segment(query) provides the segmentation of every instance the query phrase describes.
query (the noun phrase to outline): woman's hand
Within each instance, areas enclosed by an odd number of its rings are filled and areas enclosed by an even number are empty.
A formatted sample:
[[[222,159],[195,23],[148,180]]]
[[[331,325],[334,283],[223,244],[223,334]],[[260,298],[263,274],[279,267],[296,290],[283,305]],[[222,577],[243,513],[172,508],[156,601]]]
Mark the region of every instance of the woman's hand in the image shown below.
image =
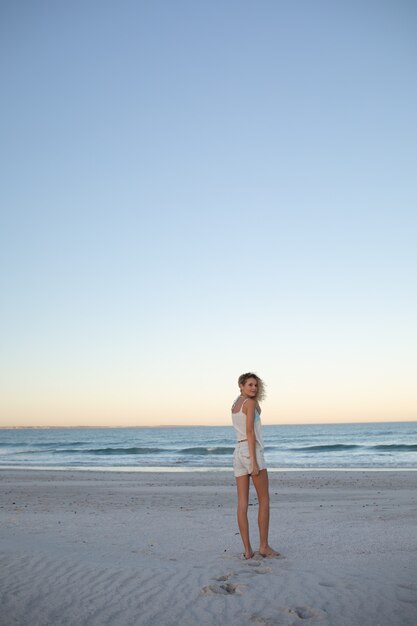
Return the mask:
[[[259,467],[257,463],[258,462],[256,462],[252,464],[252,470],[251,475],[258,476],[260,471]]]

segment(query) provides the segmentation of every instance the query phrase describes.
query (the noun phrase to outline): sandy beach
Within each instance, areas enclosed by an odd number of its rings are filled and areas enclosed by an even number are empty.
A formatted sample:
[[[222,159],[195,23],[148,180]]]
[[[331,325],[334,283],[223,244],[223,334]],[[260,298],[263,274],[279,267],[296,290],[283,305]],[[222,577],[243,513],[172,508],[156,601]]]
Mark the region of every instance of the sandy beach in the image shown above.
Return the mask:
[[[0,514],[1,626],[35,626],[230,625],[414,626],[417,622],[417,472],[325,471],[276,472],[270,474],[271,512],[270,543],[282,552],[283,558],[243,560],[235,513],[235,486],[232,474],[222,472],[164,473],[138,473],[37,470],[0,470],[1,491]],[[256,546],[256,495],[252,486],[250,513],[252,542]]]

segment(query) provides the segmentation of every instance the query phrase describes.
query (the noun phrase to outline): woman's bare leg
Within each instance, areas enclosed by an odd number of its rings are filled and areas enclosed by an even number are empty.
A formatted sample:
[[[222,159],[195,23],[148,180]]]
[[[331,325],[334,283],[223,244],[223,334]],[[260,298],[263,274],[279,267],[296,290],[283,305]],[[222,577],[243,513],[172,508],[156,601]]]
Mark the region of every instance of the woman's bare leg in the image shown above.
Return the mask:
[[[258,514],[259,536],[260,534],[259,553],[263,556],[279,556],[279,553],[272,549],[268,544],[269,522],[270,515],[269,504],[269,483],[267,469],[262,469],[257,476],[252,476],[253,482],[257,493],[259,509]]]
[[[248,559],[252,558],[253,552],[250,542],[249,534],[248,511],[249,489],[249,475],[245,475],[240,477],[236,477],[237,493],[238,498],[237,513],[237,520],[245,552],[245,558]]]

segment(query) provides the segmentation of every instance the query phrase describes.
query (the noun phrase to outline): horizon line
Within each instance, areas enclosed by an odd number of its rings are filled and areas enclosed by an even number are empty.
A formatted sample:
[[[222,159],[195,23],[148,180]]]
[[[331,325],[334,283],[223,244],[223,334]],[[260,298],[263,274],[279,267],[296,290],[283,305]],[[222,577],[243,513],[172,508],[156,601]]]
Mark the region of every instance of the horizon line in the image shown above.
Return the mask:
[[[203,428],[224,427],[233,426],[227,423],[225,424],[169,424],[147,425],[66,425],[56,425],[16,426],[0,426],[0,430],[37,429],[118,429],[141,428]],[[365,424],[409,423],[417,423],[417,416],[415,419],[389,420],[367,420],[361,421],[309,422],[291,422],[263,423],[263,427],[276,426],[297,426],[320,425]]]

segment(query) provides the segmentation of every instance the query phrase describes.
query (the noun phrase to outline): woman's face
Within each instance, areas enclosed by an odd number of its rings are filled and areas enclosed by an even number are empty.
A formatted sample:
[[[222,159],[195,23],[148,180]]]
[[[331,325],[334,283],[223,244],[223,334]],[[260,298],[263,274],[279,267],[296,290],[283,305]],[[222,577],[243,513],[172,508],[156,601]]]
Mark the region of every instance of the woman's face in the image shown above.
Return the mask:
[[[258,390],[258,384],[256,379],[254,378],[248,378],[244,384],[240,386],[241,392],[244,395],[251,398],[255,398],[257,394]]]

